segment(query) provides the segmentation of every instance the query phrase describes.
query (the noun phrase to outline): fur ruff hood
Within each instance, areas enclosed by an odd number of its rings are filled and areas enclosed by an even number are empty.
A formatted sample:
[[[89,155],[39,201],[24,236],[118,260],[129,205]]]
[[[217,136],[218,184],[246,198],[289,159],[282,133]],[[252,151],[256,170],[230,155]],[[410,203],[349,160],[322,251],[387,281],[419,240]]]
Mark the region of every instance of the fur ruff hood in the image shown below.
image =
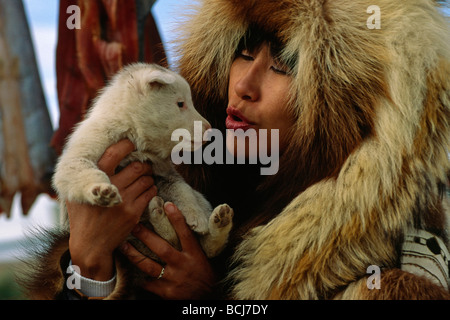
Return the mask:
[[[185,33],[180,44],[179,70],[192,86],[195,104],[208,120],[210,110],[222,105],[224,115],[227,104],[228,74],[239,42],[250,25],[256,25],[266,31],[275,33],[284,45],[283,58],[295,62],[291,92],[291,110],[298,120],[292,131],[291,147],[298,149],[298,169],[307,182],[305,189],[271,222],[250,231],[234,255],[236,266],[229,279],[234,282],[232,296],[238,299],[301,299],[332,298],[338,293],[345,298],[411,298],[428,291],[430,297],[443,297],[438,289],[425,280],[395,269],[399,264],[399,248],[408,229],[417,228],[428,230],[447,240],[445,229],[445,212],[442,208],[442,189],[450,169],[448,155],[450,136],[450,31],[448,22],[431,0],[376,1],[381,13],[380,29],[368,29],[368,20],[373,13],[367,9],[375,3],[369,0],[204,0],[183,28]],[[366,269],[371,265],[383,266],[382,290],[368,290]],[[224,128],[223,123],[212,123],[213,127]]]
[[[218,119],[217,110],[226,118],[228,75],[238,44],[250,25],[256,25],[266,31],[275,33],[285,46],[284,59],[296,62],[293,73],[290,110],[297,120],[292,132],[290,149],[296,151],[288,166],[297,168],[294,176],[287,170],[284,177],[304,181],[304,189],[270,222],[250,230],[233,256],[235,266],[228,279],[232,284],[231,299],[307,299],[330,298],[355,299],[450,299],[449,293],[429,280],[398,269],[400,250],[405,233],[412,228],[427,230],[448,242],[442,198],[442,186],[448,178],[450,167],[448,156],[450,137],[450,32],[448,22],[439,12],[432,0],[376,1],[381,13],[380,29],[369,29],[366,22],[372,14],[367,12],[372,0],[203,0],[183,28],[184,34],[180,43],[179,71],[191,84],[195,106],[209,120]],[[38,259],[22,282],[30,297],[37,299],[55,299],[64,294],[65,270],[68,263],[68,234],[57,232],[44,235],[38,246],[49,245],[35,255]],[[380,290],[368,290],[366,269],[372,265],[383,267]],[[126,275],[119,272],[116,290],[109,298],[126,297],[129,291],[121,292]],[[213,127],[225,130],[223,121],[210,121]]]

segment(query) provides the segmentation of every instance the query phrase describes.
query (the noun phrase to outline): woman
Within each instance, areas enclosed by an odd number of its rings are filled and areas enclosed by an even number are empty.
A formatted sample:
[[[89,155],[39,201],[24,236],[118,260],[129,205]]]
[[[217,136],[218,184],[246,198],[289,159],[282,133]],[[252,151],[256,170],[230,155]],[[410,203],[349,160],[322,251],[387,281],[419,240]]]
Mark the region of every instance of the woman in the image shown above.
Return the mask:
[[[186,35],[181,42],[180,72],[192,86],[195,105],[214,127],[222,131],[243,122],[256,129],[278,129],[280,134],[279,172],[272,176],[259,176],[259,165],[192,165],[179,168],[185,178],[215,205],[226,201],[235,211],[234,232],[224,253],[211,261],[207,260],[176,207],[167,203],[165,210],[180,238],[183,250],[177,251],[152,232],[136,224],[143,209],[157,191],[152,186],[151,167],[134,163],[116,175],[114,170],[124,156],[133,150],[133,146],[124,140],[108,149],[99,164],[119,188],[125,201],[121,207],[106,209],[70,204],[71,233],[70,242],[57,240],[44,260],[47,268],[52,263],[57,282],[40,297],[54,297],[64,291],[64,278],[59,264],[69,265],[68,247],[73,266],[78,266],[82,276],[94,280],[94,288],[106,289],[97,296],[120,297],[121,275],[114,263],[113,252],[118,246],[128,259],[151,277],[142,290],[167,299],[199,298],[212,295],[242,299],[279,299],[382,298],[386,299],[415,298],[448,298],[448,265],[436,280],[401,270],[409,266],[410,253],[406,254],[406,240],[425,234],[425,241],[435,239],[441,253],[447,251],[442,241],[447,241],[444,211],[442,205],[442,189],[449,167],[447,155],[450,127],[450,80],[449,34],[446,22],[431,0],[420,0],[404,2],[378,1],[381,14],[380,29],[369,28],[371,1],[295,1],[206,0],[185,27]],[[130,245],[122,242],[130,230],[165,262],[163,266],[142,256]],[[369,267],[382,268],[380,289],[367,284]],[[227,144],[228,152],[235,153],[230,139]],[[226,122],[228,108],[231,118]]]

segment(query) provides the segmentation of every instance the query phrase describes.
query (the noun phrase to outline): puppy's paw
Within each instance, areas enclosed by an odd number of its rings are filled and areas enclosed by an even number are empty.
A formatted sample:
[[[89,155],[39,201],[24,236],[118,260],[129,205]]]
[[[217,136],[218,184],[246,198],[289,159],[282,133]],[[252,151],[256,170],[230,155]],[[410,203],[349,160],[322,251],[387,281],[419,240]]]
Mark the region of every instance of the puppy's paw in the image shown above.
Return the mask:
[[[164,210],[164,201],[160,196],[155,196],[150,202],[148,207],[149,215],[149,221],[153,227],[154,231],[164,239],[174,246],[176,248],[180,248],[179,241],[175,230],[169,220]]]
[[[232,220],[234,215],[234,211],[227,204],[223,204],[216,207],[213,211],[209,219],[209,233],[203,237],[200,237],[200,242],[204,251],[209,258],[213,257],[220,253],[223,249],[228,241],[228,237],[233,225]]]
[[[148,207],[150,215],[150,221],[154,224],[155,224],[162,220],[162,219],[167,220],[167,218],[164,211],[164,201],[161,197],[157,196],[156,196],[154,197],[153,197],[149,204],[149,207]]]
[[[199,214],[199,212],[186,212],[186,214],[182,212],[185,217],[186,221],[186,222],[191,229],[192,230],[197,233],[201,235],[206,234],[208,231],[208,221],[206,217],[202,214]]]
[[[226,204],[222,204],[222,205],[217,206],[213,211],[210,217],[210,228],[215,229],[220,229],[225,227],[231,224],[234,213],[233,209]]]
[[[88,200],[91,204],[96,205],[107,207],[111,207],[120,204],[122,201],[120,194],[118,190],[114,185],[107,183],[97,183],[92,185],[88,187],[88,192],[87,196]]]

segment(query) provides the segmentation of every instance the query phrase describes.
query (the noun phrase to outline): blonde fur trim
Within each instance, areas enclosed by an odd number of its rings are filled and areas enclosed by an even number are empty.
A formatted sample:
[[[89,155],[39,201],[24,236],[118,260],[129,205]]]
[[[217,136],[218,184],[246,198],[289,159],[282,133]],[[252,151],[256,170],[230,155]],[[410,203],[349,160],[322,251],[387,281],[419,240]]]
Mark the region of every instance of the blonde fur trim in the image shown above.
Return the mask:
[[[449,150],[449,67],[448,33],[441,32],[447,24],[428,1],[411,1],[394,4],[390,1],[379,2],[383,15],[383,36],[385,49],[381,53],[387,50],[391,61],[386,67],[386,80],[390,96],[380,100],[376,107],[375,136],[366,140],[346,161],[337,179],[317,183],[301,194],[275,219],[269,225],[257,229],[242,243],[236,257],[243,265],[232,275],[237,281],[233,292],[235,298],[252,298],[296,299],[328,297],[340,287],[350,284],[363,276],[367,267],[371,265],[394,267],[397,255],[396,246],[403,231],[414,222],[413,214],[419,202],[423,213],[437,202],[437,183],[444,181],[449,168],[446,150]]]

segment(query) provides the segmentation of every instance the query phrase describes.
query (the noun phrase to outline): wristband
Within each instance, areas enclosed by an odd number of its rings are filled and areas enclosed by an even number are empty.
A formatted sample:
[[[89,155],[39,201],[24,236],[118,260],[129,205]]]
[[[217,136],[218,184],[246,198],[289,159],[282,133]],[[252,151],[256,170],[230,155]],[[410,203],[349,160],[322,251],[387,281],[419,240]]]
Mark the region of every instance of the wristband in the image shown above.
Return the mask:
[[[115,287],[116,283],[116,274],[114,274],[113,278],[107,281],[100,281],[94,280],[84,277],[80,273],[80,269],[73,265],[71,260],[67,269],[68,279],[67,277],[66,285],[69,290],[73,290],[80,298],[84,300],[89,299],[102,299],[106,297],[112,293]]]

